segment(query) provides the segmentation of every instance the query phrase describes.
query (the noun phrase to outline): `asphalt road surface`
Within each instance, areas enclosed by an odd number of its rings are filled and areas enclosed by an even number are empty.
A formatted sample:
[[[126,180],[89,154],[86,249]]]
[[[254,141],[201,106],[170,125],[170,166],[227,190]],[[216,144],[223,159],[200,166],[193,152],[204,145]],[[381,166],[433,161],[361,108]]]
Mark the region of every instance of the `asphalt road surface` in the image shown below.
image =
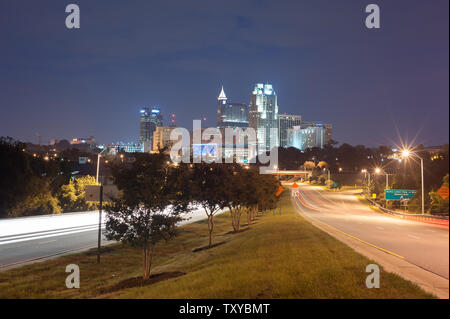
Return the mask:
[[[449,275],[449,231],[448,227],[424,223],[417,221],[400,219],[376,212],[371,209],[350,192],[332,192],[326,191],[319,187],[306,185],[301,185],[297,190],[299,195],[295,197],[297,209],[311,217],[336,229],[401,257],[408,262],[448,279]]]
[[[51,257],[92,248],[97,247],[98,229],[98,225],[99,217],[98,212],[83,212],[58,215],[53,215],[6,219],[0,220],[0,270]],[[181,222],[180,225],[194,222],[206,218],[205,212],[201,209],[196,209],[188,215],[189,219]],[[102,237],[103,244],[107,244],[106,238]]]

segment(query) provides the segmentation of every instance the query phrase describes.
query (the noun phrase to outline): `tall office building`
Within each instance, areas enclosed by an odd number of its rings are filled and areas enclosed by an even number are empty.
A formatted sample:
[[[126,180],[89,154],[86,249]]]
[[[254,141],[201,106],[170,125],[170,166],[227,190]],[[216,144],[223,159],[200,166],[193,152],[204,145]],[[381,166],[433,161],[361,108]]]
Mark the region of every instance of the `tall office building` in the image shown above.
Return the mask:
[[[324,145],[328,144],[331,141],[332,137],[332,124],[325,124],[321,122],[315,122],[307,121],[303,121],[300,126],[302,127],[300,128],[319,127],[323,127],[325,136],[324,137]]]
[[[177,141],[172,141],[170,140],[170,136],[172,131],[178,127],[174,126],[157,126],[156,129],[153,134],[153,151],[157,151],[159,147],[160,148],[168,147],[169,148],[174,144],[181,140],[181,136]]]
[[[287,147],[294,147],[302,151],[303,151],[309,148],[323,148],[325,144],[326,131],[323,126],[312,126],[304,128],[301,128],[301,126],[295,126],[292,128],[287,130]]]
[[[299,126],[302,124],[302,120],[300,115],[293,115],[280,114],[278,115],[279,139],[280,147],[287,147],[287,129],[291,129],[295,126]]]
[[[256,132],[257,141],[259,154],[274,147],[278,147],[279,143],[279,135],[277,130],[275,136],[271,136],[271,129],[278,129],[278,111],[277,96],[271,84],[263,84],[257,83],[254,88],[251,95],[249,111],[249,127],[253,128]]]
[[[248,108],[246,104],[240,103],[232,103],[228,102],[222,85],[222,88],[218,98],[218,107],[217,128],[244,128],[248,127],[249,122],[248,117]]]
[[[161,111],[159,107],[155,107],[149,108],[150,107],[145,107],[140,109],[140,143],[149,145],[149,150],[151,150],[153,143],[153,133],[156,129],[157,126],[162,126],[163,119],[162,116]]]

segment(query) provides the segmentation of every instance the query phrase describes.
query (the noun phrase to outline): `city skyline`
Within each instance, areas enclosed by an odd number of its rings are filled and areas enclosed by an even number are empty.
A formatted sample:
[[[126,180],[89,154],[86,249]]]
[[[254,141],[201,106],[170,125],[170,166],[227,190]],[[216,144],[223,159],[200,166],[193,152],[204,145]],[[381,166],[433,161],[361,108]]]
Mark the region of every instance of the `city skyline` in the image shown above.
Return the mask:
[[[205,126],[215,127],[217,115],[217,89],[224,85],[233,95],[233,101],[250,102],[249,92],[254,84],[270,82],[277,90],[280,113],[300,114],[306,119],[317,119],[332,124],[337,142],[371,146],[396,144],[400,138],[411,140],[417,135],[416,143],[431,145],[448,143],[448,43],[439,39],[448,38],[447,1],[436,1],[432,5],[420,1],[396,2],[378,1],[383,13],[381,30],[368,30],[364,25],[366,3],[362,1],[339,4],[329,1],[313,5],[306,2],[284,2],[279,5],[264,1],[257,9],[252,1],[232,2],[226,4],[201,2],[191,4],[181,3],[175,10],[167,4],[139,2],[125,9],[116,1],[106,6],[79,0],[83,18],[80,30],[69,30],[64,27],[65,7],[52,1],[27,4],[27,11],[18,3],[2,4],[1,16],[2,42],[6,44],[0,53],[2,71],[0,75],[2,115],[0,119],[0,134],[36,144],[40,135],[43,143],[53,138],[70,140],[75,137],[93,135],[101,144],[119,140],[137,141],[136,115],[141,107],[158,105],[166,117],[175,112],[177,126],[191,128],[192,120],[206,117]],[[273,18],[271,23],[261,23],[260,16]],[[172,25],[165,19],[170,13],[176,24]],[[410,26],[416,30],[412,38]]]
[[[416,300],[417,308],[426,300],[446,304],[449,299],[449,0],[344,0],[198,0],[188,1],[138,0],[78,0],[0,1],[0,301],[14,300],[10,308],[16,310],[18,300],[140,299],[150,316],[154,310],[168,318],[282,318],[305,309],[311,300],[332,301],[331,312],[345,300]],[[311,305],[315,314],[323,309],[315,301]],[[415,311],[414,307],[400,305],[396,309]],[[140,310],[133,305],[128,312]]]

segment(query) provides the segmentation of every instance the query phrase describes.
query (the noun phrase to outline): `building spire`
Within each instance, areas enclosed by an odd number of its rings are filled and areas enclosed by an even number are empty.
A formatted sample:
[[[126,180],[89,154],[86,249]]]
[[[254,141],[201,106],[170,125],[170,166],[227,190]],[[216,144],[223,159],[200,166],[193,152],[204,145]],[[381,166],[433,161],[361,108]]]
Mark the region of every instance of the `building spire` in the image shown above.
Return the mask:
[[[218,100],[227,100],[227,98],[224,91],[223,84],[221,90],[221,91],[219,95]]]

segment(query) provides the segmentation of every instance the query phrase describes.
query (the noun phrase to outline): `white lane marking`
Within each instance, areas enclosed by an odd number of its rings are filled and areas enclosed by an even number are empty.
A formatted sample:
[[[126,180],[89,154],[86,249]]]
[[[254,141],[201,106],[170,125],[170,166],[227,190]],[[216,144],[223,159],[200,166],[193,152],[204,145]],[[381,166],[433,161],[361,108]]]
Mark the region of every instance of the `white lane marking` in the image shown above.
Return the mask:
[[[376,228],[380,230],[384,230],[384,228],[379,226],[376,226]]]
[[[408,234],[408,237],[410,237],[414,239],[420,239],[420,237]]]
[[[0,245],[4,245],[8,244],[21,242],[34,240],[39,239],[55,237],[68,235],[73,234],[90,231],[99,229],[97,228],[93,228],[91,229],[87,229],[76,231],[72,231],[64,233],[62,233],[47,235],[42,236],[30,237],[23,239],[12,240],[1,242]],[[101,228],[104,229],[104,227]]]
[[[53,242],[56,242],[56,240],[49,240],[51,241],[38,242],[37,244],[41,245],[39,244],[45,244]]]

